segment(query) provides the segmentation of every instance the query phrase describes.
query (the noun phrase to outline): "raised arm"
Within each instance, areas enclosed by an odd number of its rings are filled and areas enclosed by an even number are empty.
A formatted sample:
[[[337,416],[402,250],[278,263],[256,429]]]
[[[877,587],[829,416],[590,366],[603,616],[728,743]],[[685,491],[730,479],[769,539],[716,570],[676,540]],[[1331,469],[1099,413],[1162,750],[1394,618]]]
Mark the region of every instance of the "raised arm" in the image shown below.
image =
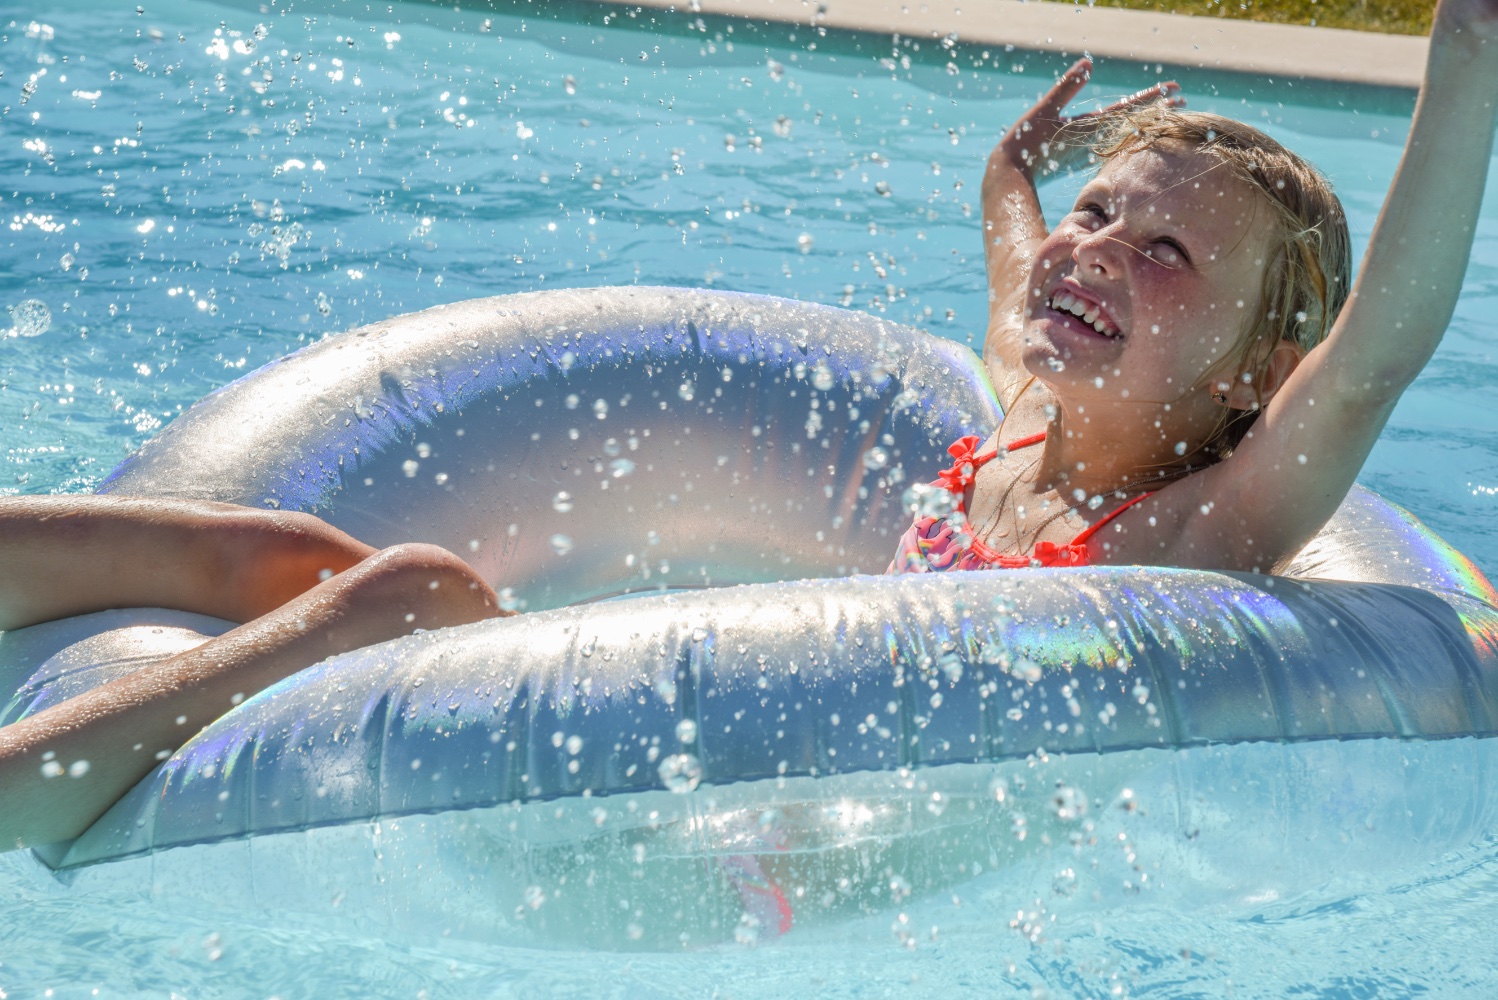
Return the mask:
[[[1048,233],[1036,188],[1038,181],[1085,159],[1094,121],[1105,113],[1162,100],[1175,107],[1184,103],[1174,82],[1167,82],[1132,95],[1101,110],[1070,117],[1062,112],[1088,82],[1092,68],[1090,59],[1078,60],[1039,101],[1008,130],[989,156],[981,188],[984,248],[990,312],[982,356],[1006,413],[1029,378],[1021,362],[1021,334],[1025,308],[1024,291],[1038,245]]]
[[[1498,0],[1443,0],[1437,11],[1426,73],[1405,151],[1348,302],[1324,342],[1300,363],[1272,398],[1248,438],[1226,462],[1164,490],[1160,499],[1176,529],[1168,559],[1179,564],[1269,569],[1291,558],[1340,505],[1400,396],[1434,353],[1452,316],[1467,264],[1492,151],[1498,83]]]

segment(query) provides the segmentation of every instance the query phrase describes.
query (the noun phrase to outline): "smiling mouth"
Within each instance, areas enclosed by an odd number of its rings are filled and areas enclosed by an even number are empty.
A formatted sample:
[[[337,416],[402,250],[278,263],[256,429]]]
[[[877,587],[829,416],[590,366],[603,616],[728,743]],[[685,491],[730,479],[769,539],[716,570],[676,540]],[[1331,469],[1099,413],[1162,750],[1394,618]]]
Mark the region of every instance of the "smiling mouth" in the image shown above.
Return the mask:
[[[1046,303],[1049,308],[1057,312],[1080,319],[1097,333],[1108,338],[1118,338],[1122,331],[1100,305],[1073,294],[1063,288],[1053,293]]]

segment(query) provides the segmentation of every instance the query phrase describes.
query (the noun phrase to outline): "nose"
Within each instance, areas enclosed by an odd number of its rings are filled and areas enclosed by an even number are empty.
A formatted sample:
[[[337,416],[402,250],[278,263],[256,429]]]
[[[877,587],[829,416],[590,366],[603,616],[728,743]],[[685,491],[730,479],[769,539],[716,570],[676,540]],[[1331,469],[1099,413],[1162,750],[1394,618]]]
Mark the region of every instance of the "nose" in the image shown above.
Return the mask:
[[[1115,220],[1113,224],[1102,226],[1084,235],[1075,243],[1072,256],[1079,270],[1089,274],[1113,278],[1121,276],[1123,269],[1123,255],[1129,248]]]

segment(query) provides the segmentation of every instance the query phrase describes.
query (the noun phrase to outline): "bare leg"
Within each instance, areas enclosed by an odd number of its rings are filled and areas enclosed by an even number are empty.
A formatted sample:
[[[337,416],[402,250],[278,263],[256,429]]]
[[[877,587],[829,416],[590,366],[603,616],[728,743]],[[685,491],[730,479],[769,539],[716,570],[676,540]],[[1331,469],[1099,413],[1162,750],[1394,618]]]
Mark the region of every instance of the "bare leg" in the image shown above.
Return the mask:
[[[328,656],[407,634],[416,628],[432,629],[498,616],[495,593],[459,558],[436,546],[411,544],[380,551],[252,621],[204,644],[0,729],[0,851],[74,838],[156,765],[159,752],[174,750],[233,705],[236,695],[249,695]]]
[[[258,618],[373,554],[375,550],[312,516],[205,502],[105,496],[0,497],[0,629],[11,629],[62,617],[119,607],[165,607],[245,622]]]

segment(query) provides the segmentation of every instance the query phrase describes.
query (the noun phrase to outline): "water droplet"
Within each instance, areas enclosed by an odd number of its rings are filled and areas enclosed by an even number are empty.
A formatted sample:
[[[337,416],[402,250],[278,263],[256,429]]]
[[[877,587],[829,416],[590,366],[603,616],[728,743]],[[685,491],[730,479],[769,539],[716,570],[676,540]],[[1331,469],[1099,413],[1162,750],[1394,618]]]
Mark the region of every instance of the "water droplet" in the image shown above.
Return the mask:
[[[907,511],[915,516],[941,518],[948,516],[953,509],[954,501],[951,493],[945,489],[922,483],[915,485],[903,492],[902,500]]]
[[[675,794],[687,794],[696,789],[702,780],[701,765],[697,758],[690,754],[675,754],[664,758],[657,769],[662,782],[669,791]]]
[[[563,84],[564,92],[569,96],[575,95],[577,88],[577,80],[571,75],[566,75],[563,79]]]
[[[622,478],[629,475],[635,470],[636,466],[634,462],[627,458],[620,457],[615,459],[610,462],[611,475],[614,478]]]
[[[29,299],[10,307],[9,311],[12,324],[12,328],[8,331],[8,336],[21,337],[34,337],[45,333],[51,326],[52,318],[49,308],[41,300]]]
[[[573,510],[574,502],[571,494],[566,491],[560,491],[553,497],[552,504],[553,509],[560,513],[567,513]]]
[[[876,193],[881,196],[888,197],[892,194],[892,190],[888,182],[882,180],[877,182],[874,187]]]
[[[413,459],[409,459],[402,463],[402,468],[404,475],[408,478],[414,478],[419,470],[419,462]]]
[[[684,719],[679,722],[675,728],[676,735],[679,741],[684,744],[690,744],[696,742],[698,731],[698,727],[695,721],[688,719]]]
[[[547,898],[545,892],[538,886],[533,885],[525,888],[523,892],[523,898],[525,906],[532,910],[537,910],[546,902]]]
[[[551,536],[550,543],[557,556],[566,556],[574,548],[574,543],[571,537],[565,534],[558,533]]]
[[[498,601],[500,609],[509,612],[513,612],[518,610],[522,607],[524,602],[519,599],[512,588],[504,587],[498,593]]]
[[[772,126],[773,131],[778,137],[787,138],[791,135],[792,123],[790,118],[785,115],[779,115]]]
[[[1043,674],[1043,668],[1036,662],[1027,658],[1022,658],[1013,663],[1010,671],[1013,676],[1029,684],[1033,684],[1039,682]]]
[[[576,756],[582,750],[584,742],[580,736],[576,735],[572,735],[567,738],[565,742],[565,747],[568,754]]]
[[[815,243],[815,239],[811,234],[802,232],[797,238],[797,246],[801,253],[806,254],[810,252]]]
[[[601,398],[594,401],[592,408],[597,419],[602,420],[606,418],[608,413],[609,407],[606,400]]]
[[[884,468],[888,465],[889,455],[884,448],[876,446],[867,450],[863,455],[862,461],[865,468],[872,471],[876,471]]]
[[[1088,808],[1088,803],[1086,794],[1070,786],[1059,783],[1051,801],[1052,806],[1058,819],[1064,821],[1075,821],[1086,815]]]
[[[1047,359],[1047,366],[1054,372],[1061,372],[1065,370],[1065,363],[1061,359],[1052,357]]]
[[[575,410],[580,402],[579,395],[575,394],[568,394],[564,399],[564,404],[567,409],[571,410]]]
[[[695,397],[695,384],[689,381],[685,381],[678,387],[678,395],[684,401],[692,401]]]
[[[1174,450],[1177,455],[1180,456],[1185,454],[1187,450],[1187,443],[1184,441],[1178,441],[1174,446]]]

